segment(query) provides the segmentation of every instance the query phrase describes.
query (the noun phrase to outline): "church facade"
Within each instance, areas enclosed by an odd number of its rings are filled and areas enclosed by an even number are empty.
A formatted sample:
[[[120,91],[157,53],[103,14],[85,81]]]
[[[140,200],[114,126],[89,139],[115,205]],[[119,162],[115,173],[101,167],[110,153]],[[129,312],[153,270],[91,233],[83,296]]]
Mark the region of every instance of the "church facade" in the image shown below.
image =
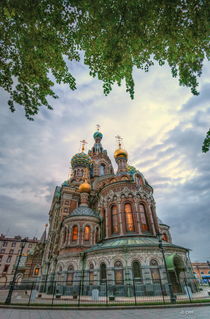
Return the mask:
[[[71,162],[72,173],[70,178],[61,185],[56,187],[49,214],[49,231],[42,262],[42,280],[46,283],[42,289],[51,294],[52,281],[57,280],[57,290],[64,295],[73,294],[75,290],[82,288],[84,294],[90,295],[93,288],[98,288],[100,295],[104,294],[104,288],[107,284],[112,294],[125,296],[132,295],[132,291],[128,289],[129,285],[135,286],[137,295],[159,295],[161,288],[167,295],[169,291],[169,282],[174,293],[183,293],[183,279],[187,280],[193,291],[196,289],[190,280],[193,276],[187,249],[173,244],[169,228],[157,216],[153,190],[141,172],[132,166],[128,166],[128,152],[122,148],[120,138],[118,147],[114,154],[118,172],[115,173],[110,159],[101,142],[103,135],[98,129],[93,136],[95,141],[93,146],[86,155],[83,142],[82,151],[72,157]]]

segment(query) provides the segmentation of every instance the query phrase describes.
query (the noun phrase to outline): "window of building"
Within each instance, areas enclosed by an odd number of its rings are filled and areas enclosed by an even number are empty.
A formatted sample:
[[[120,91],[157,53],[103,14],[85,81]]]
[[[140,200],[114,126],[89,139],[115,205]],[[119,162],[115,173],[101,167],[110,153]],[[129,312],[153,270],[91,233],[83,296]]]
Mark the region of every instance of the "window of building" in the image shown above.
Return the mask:
[[[73,225],[72,234],[72,241],[77,241],[78,239],[78,227],[76,224],[74,227]]]
[[[14,250],[12,249],[10,249],[9,254],[13,254],[14,252]]]
[[[5,253],[5,249],[1,249],[0,253],[1,251],[1,253]]]
[[[131,204],[127,203],[125,205],[125,214],[126,230],[128,232],[132,232],[134,231],[134,227],[133,214]]]
[[[16,246],[16,242],[12,242],[12,247],[15,247]]]
[[[166,234],[164,233],[162,236],[162,240],[167,241],[168,243],[168,238]]]
[[[138,261],[134,261],[132,264],[132,268],[133,276],[135,282],[137,281],[141,281],[142,278],[141,267],[140,263]]]
[[[94,284],[94,265],[91,263],[89,267],[89,284],[92,285]]]
[[[3,256],[1,254],[0,259],[0,263],[2,260]]]
[[[9,268],[9,265],[5,265],[4,268],[3,272],[7,272]]]
[[[116,261],[118,262],[115,262],[114,266],[115,282],[116,285],[122,285],[123,283],[123,266],[121,262],[120,261]]]
[[[70,265],[67,270],[67,274],[66,283],[67,286],[71,286],[73,285],[74,273],[74,269],[73,265]]]
[[[86,241],[90,241],[90,226],[85,226],[84,231],[84,240]]]
[[[99,231],[98,226],[95,231],[95,242],[96,244],[99,240]]]
[[[158,265],[158,262],[156,260],[152,259],[150,262],[150,269],[151,275],[153,282],[158,282],[159,284],[160,280],[160,273]]]
[[[204,274],[204,272],[201,272],[201,274]]]
[[[7,241],[4,241],[3,243],[3,247],[7,247]]]
[[[100,166],[100,176],[106,175],[105,174],[105,166],[106,165],[102,164]]]
[[[11,261],[12,256],[8,256],[6,262],[8,263],[12,262]]]
[[[147,217],[144,205],[142,204],[140,204],[140,214],[141,226],[142,232],[148,231],[149,229]]]
[[[105,282],[107,277],[106,268],[106,264],[104,263],[103,262],[100,266],[100,283],[104,283]]]
[[[34,270],[34,276],[38,276],[39,274],[39,267],[36,267]]]
[[[210,271],[208,271],[208,274],[210,274]]]
[[[112,233],[118,233],[119,231],[118,215],[118,212],[116,204],[115,206],[114,204],[111,208],[111,212],[112,228]]]

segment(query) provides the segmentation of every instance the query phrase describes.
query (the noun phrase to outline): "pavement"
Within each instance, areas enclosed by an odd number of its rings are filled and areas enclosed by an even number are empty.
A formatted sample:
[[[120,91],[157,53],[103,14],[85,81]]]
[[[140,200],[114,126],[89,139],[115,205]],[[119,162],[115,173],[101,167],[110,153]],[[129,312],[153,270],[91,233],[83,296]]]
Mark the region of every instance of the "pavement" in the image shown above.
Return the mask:
[[[135,309],[113,310],[38,310],[6,309],[0,309],[0,319],[99,319],[97,318],[104,319],[210,319],[210,306],[205,306],[201,307],[170,308],[158,309]]]

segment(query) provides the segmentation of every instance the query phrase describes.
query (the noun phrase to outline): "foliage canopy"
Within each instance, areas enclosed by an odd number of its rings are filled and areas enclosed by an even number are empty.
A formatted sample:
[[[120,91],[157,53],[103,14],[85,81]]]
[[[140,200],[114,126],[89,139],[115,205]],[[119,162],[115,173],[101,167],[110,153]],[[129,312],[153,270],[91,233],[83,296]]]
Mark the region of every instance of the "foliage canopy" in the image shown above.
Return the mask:
[[[161,66],[167,62],[171,69],[172,76],[178,78],[180,85],[189,87],[193,94],[198,94],[197,89],[198,84],[197,79],[201,74],[204,59],[209,57],[209,0],[105,0],[1,0],[0,9],[0,85],[11,95],[8,103],[11,111],[15,110],[14,102],[18,103],[24,107],[26,117],[32,120],[34,115],[38,113],[40,105],[52,109],[46,98],[50,96],[57,98],[53,90],[52,74],[56,83],[67,83],[72,90],[76,90],[76,82],[67,66],[67,61],[80,61],[80,51],[84,51],[84,63],[89,66],[91,75],[103,81],[103,88],[106,95],[110,92],[114,83],[120,84],[125,79],[126,88],[132,99],[134,95],[134,84],[132,73],[134,66],[147,72],[156,59]]]

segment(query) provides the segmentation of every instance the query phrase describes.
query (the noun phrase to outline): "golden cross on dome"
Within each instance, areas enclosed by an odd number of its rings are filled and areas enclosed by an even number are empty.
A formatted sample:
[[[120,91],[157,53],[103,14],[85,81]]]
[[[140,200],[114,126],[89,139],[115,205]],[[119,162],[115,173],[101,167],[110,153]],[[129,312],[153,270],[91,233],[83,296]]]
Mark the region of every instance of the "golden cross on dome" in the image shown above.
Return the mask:
[[[121,141],[124,139],[118,135],[116,136],[115,137],[118,143],[119,147],[120,149],[121,147]]]
[[[97,131],[99,131],[101,126],[98,124],[96,125]]]
[[[84,139],[81,141],[80,142],[82,146],[82,152],[84,152],[85,148],[85,144],[87,144],[87,143]]]

